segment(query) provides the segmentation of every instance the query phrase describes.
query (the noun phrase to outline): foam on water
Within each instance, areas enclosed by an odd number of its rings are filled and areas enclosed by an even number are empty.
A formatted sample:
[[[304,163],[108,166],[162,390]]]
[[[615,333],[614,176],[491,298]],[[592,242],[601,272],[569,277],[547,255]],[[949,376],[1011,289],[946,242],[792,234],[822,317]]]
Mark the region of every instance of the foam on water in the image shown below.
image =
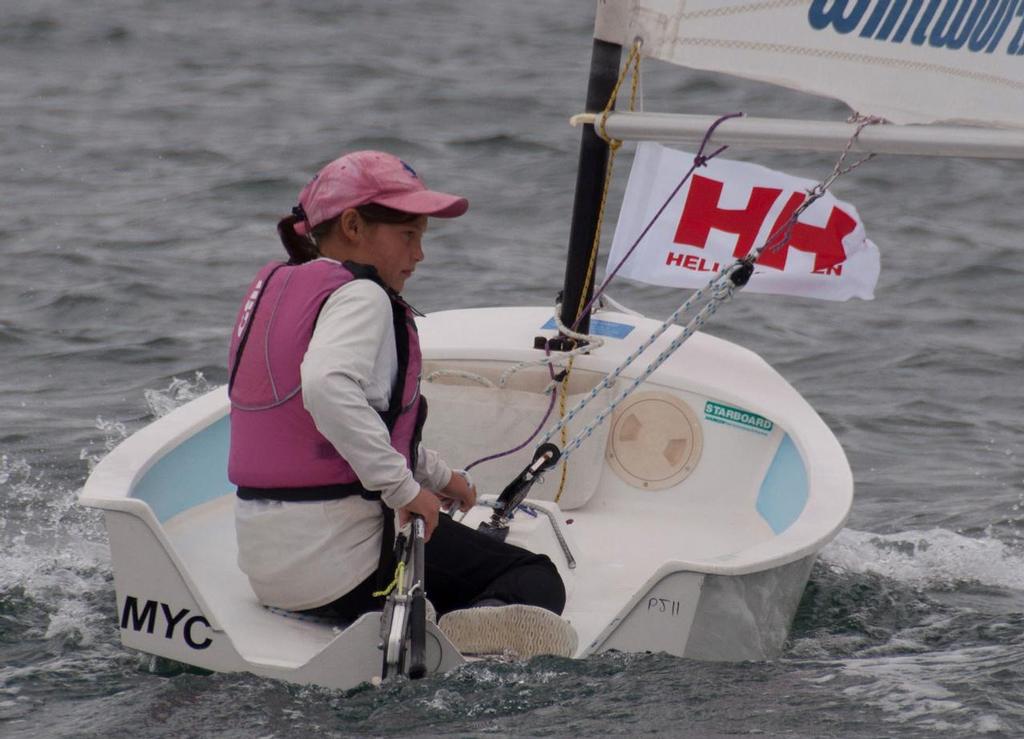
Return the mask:
[[[977,584],[1024,591],[1024,553],[1014,546],[994,538],[975,539],[950,531],[939,528],[891,534],[876,534],[848,529],[843,530],[821,553],[821,559],[829,565],[849,572],[878,574],[915,588],[926,589],[952,589],[964,584]]]

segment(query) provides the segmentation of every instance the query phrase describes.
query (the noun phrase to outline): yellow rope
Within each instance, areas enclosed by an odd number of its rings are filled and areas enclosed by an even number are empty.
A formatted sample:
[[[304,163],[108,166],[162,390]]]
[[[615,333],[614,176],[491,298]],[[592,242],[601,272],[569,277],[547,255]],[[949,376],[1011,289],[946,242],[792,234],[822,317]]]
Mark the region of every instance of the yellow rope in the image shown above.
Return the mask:
[[[374,592],[372,597],[387,597],[399,584],[404,576],[405,562],[400,561],[396,568],[394,578],[384,590]]]
[[[622,83],[632,67],[631,94],[629,111],[634,111],[639,81],[640,55],[641,41],[637,40],[632,47],[618,79],[612,90],[607,103],[600,116],[595,123],[595,132],[615,150],[621,146],[622,141],[610,137],[605,128],[606,120],[613,109]]]
[[[569,374],[572,370],[574,357],[571,357],[566,368],[566,374],[561,383],[559,404],[560,418],[564,419],[566,412]],[[564,491],[567,480],[568,464],[567,462],[562,465],[559,486],[553,502],[558,503]],[[563,426],[560,433],[560,445],[563,450],[568,442],[567,427]]]
[[[605,128],[605,123],[617,100],[620,88],[626,77],[632,71],[629,111],[635,110],[640,74],[640,55],[641,43],[638,39],[633,45],[601,115],[595,123],[595,132],[609,144],[609,153],[590,257],[578,305],[575,312],[574,323],[579,319],[586,305],[588,288],[593,278],[600,242],[603,223],[617,150],[621,147],[623,141],[609,137]],[[559,410],[561,419],[565,419],[570,375],[573,367],[574,357],[569,360],[560,388]],[[556,503],[560,501],[567,482],[568,464],[564,463],[562,467],[559,487],[554,499]],[[568,427],[563,425],[560,434],[561,447],[564,449],[568,441]]]

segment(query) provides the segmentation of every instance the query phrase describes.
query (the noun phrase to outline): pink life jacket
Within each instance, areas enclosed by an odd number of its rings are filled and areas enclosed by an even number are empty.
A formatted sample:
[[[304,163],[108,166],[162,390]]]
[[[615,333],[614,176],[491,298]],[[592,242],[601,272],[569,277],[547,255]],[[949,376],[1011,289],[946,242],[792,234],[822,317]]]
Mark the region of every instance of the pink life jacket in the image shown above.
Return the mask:
[[[229,357],[230,439],[228,478],[239,487],[239,497],[297,501],[328,500],[355,494],[379,498],[379,491],[368,491],[362,486],[351,467],[320,432],[302,402],[300,367],[322,306],[335,290],[356,278],[372,279],[383,286],[373,267],[320,259],[297,265],[274,262],[265,265],[256,276],[239,311],[232,337]],[[412,311],[393,291],[386,289],[392,304],[398,360],[398,371],[388,410],[381,414],[390,432],[392,446],[404,456],[410,469],[415,468],[420,432],[426,413],[426,401],[418,394],[422,359]]]

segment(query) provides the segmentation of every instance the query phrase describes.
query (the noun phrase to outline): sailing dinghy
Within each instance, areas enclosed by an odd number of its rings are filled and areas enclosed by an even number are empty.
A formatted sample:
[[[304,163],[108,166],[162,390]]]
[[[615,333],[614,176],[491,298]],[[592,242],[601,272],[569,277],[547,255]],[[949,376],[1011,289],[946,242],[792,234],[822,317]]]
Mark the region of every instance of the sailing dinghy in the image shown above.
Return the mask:
[[[855,150],[962,156],[1022,156],[1024,118],[1023,76],[1006,63],[1021,48],[1020,3],[976,2],[971,14],[919,13],[919,4],[876,2],[739,3],[654,0],[601,0],[598,11],[566,277],[561,308],[493,308],[439,312],[419,321],[431,415],[424,441],[453,462],[481,459],[531,436],[556,405],[545,435],[473,470],[482,501],[462,522],[497,529],[510,542],[548,555],[559,569],[569,594],[564,615],[578,632],[577,658],[608,650],[651,651],[708,660],[765,659],[781,652],[817,552],[842,528],[852,505],[853,477],[841,446],[811,406],[771,367],[749,350],[694,330],[751,277],[752,263],[725,266],[697,318],[682,326],[592,304],[594,265],[611,140],[700,141],[713,121],[699,117],[613,111],[623,53],[725,72],[827,95],[841,95],[859,110],[905,124],[954,120],[989,126],[870,126],[853,140],[851,124],[739,119],[718,127],[710,143],[840,151],[849,140]],[[416,676],[447,670],[466,661],[439,629],[408,606],[423,589],[410,545],[410,566],[384,614],[370,613],[343,629],[264,608],[236,564],[233,515],[234,488],[227,479],[228,399],[223,387],[182,406],[129,437],[96,466],[80,495],[82,504],[103,510],[109,535],[122,642],[135,649],[214,671],[243,671],[294,682],[344,689],[398,671]]]

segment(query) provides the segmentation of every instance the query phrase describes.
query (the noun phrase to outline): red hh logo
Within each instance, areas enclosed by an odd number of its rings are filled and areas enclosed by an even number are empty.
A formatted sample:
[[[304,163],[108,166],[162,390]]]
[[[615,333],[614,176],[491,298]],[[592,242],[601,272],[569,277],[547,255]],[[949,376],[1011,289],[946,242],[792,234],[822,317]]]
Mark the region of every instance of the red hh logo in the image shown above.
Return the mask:
[[[704,249],[711,229],[736,234],[737,240],[732,256],[741,259],[758,245],[756,241],[770,212],[784,191],[778,188],[753,186],[746,209],[729,209],[719,206],[724,182],[694,174],[692,179],[673,242]],[[803,193],[793,192],[788,197],[769,230],[768,247],[761,252],[757,262],[759,266],[785,270],[788,251],[792,248],[814,255],[813,273],[841,275],[846,254],[842,241],[855,230],[856,221],[836,205],[832,206],[826,226],[819,227],[797,222],[787,229],[787,223],[806,197]]]
[[[745,289],[754,292],[798,295],[832,300],[871,299],[879,271],[878,249],[868,238],[855,208],[826,193],[801,213],[799,221],[790,221],[816,183],[752,164],[715,158],[680,187],[679,181],[692,165],[693,156],[651,143],[639,144],[608,259],[607,272],[653,284],[691,288],[703,287],[717,272],[756,249],[760,249],[752,278]]]

